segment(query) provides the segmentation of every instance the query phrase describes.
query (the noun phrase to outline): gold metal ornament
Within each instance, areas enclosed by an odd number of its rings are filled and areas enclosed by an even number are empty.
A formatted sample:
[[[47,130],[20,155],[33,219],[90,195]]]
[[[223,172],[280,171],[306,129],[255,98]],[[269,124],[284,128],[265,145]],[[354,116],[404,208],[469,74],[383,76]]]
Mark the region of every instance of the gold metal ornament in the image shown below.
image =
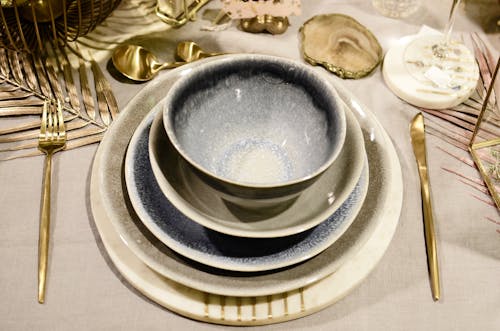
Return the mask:
[[[289,22],[287,17],[274,16],[270,15],[261,15],[251,18],[245,18],[240,20],[240,25],[242,30],[247,32],[256,33],[267,32],[273,34],[281,34],[285,32],[289,26]]]
[[[188,22],[196,19],[196,15],[200,9],[211,0],[159,0],[155,11],[157,16],[164,22],[174,27],[180,27]]]
[[[500,209],[500,123],[499,91],[496,80],[500,64],[500,57],[499,57],[494,71],[480,112],[469,145],[469,151],[498,209]]]
[[[20,51],[31,52],[44,49],[44,42],[48,40],[58,40],[63,42],[72,41],[90,32],[114,10],[121,0],[13,0],[7,5],[0,6],[0,47]]]

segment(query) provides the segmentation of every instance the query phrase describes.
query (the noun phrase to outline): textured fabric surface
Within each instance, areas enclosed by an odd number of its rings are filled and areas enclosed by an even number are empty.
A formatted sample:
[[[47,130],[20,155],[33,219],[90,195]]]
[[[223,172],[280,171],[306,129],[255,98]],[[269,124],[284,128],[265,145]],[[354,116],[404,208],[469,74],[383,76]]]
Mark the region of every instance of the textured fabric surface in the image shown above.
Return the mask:
[[[394,96],[383,82],[379,66],[371,75],[360,80],[341,81],[360,101],[369,106],[392,138],[400,158],[405,184],[403,208],[399,225],[392,242],[380,263],[361,285],[339,302],[311,316],[282,324],[266,326],[267,330],[496,330],[500,324],[500,226],[486,219],[500,220],[497,210],[473,197],[483,195],[460,181],[458,177],[442,168],[452,169],[472,177],[477,177],[475,170],[440,150],[438,145],[466,158],[467,154],[428,135],[428,157],[435,215],[442,286],[442,300],[436,303],[432,301],[428,279],[418,177],[408,133],[408,124],[417,110]],[[0,330],[212,330],[224,327],[193,321],[170,312],[142,296],[123,279],[111,262],[101,242],[92,217],[89,200],[90,173],[96,145],[60,153],[54,157],[52,198],[51,239],[46,304],[40,305],[36,302],[37,282],[37,251],[43,157],[34,157],[0,163],[0,231],[4,238],[0,243]],[[188,39],[196,40],[205,48],[211,51],[264,53],[300,59],[298,30],[302,23],[315,14],[335,12],[350,15],[373,31],[385,51],[400,37],[418,32],[422,23],[440,29],[445,25],[449,1],[424,1],[425,6],[418,15],[404,21],[386,18],[377,13],[369,1],[321,1],[303,0],[303,16],[290,18],[291,25],[284,35],[252,34],[244,33],[235,26],[220,32],[199,31],[206,21],[200,20],[175,31],[162,31],[139,38],[156,40],[156,51],[165,58],[172,55],[176,41]],[[111,82],[121,109],[145,84],[124,84],[105,73]],[[481,31],[478,22],[461,12],[456,24],[456,31]],[[105,70],[110,54],[97,59]],[[489,37],[498,46],[498,35]]]

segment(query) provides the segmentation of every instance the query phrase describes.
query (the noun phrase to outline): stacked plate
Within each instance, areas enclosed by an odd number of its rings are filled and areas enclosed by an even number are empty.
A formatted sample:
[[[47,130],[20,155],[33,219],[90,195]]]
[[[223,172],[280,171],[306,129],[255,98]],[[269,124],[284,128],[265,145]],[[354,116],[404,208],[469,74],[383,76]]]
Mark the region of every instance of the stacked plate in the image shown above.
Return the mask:
[[[165,100],[173,84],[196,67],[209,66],[213,58],[202,62],[185,66],[161,76],[138,94],[107,133],[99,148],[92,171],[91,198],[94,218],[106,249],[117,267],[127,280],[148,297],[170,309],[191,318],[224,324],[248,325],[267,324],[304,316],[335,302],[366,277],[382,256],[390,241],[398,221],[402,200],[401,170],[392,143],[374,116],[343,89],[331,80],[328,84],[340,97],[346,124],[345,140],[335,161],[308,187],[278,212],[238,208],[224,199],[218,190],[201,178],[181,154],[165,130],[164,116]],[[226,56],[222,61],[236,61],[239,56]]]

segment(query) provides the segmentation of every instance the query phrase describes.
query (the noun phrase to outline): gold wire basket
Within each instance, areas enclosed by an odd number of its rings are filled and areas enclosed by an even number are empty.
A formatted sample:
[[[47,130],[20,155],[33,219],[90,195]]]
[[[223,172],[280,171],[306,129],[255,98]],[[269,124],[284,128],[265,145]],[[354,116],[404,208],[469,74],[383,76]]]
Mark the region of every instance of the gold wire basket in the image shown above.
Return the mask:
[[[44,49],[44,42],[48,40],[65,42],[74,40],[89,33],[114,10],[121,0],[1,0],[0,13],[0,47],[20,51],[31,52]]]

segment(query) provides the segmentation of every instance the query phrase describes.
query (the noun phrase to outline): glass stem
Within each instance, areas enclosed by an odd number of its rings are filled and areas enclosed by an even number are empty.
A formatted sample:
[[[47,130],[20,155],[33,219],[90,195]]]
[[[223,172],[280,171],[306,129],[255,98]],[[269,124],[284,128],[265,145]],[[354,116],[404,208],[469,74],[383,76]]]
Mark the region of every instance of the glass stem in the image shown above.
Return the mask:
[[[447,45],[450,41],[451,35],[453,28],[456,16],[456,13],[458,8],[461,1],[462,0],[453,0],[453,3],[450,12],[447,24],[444,31],[445,38],[445,42]]]

